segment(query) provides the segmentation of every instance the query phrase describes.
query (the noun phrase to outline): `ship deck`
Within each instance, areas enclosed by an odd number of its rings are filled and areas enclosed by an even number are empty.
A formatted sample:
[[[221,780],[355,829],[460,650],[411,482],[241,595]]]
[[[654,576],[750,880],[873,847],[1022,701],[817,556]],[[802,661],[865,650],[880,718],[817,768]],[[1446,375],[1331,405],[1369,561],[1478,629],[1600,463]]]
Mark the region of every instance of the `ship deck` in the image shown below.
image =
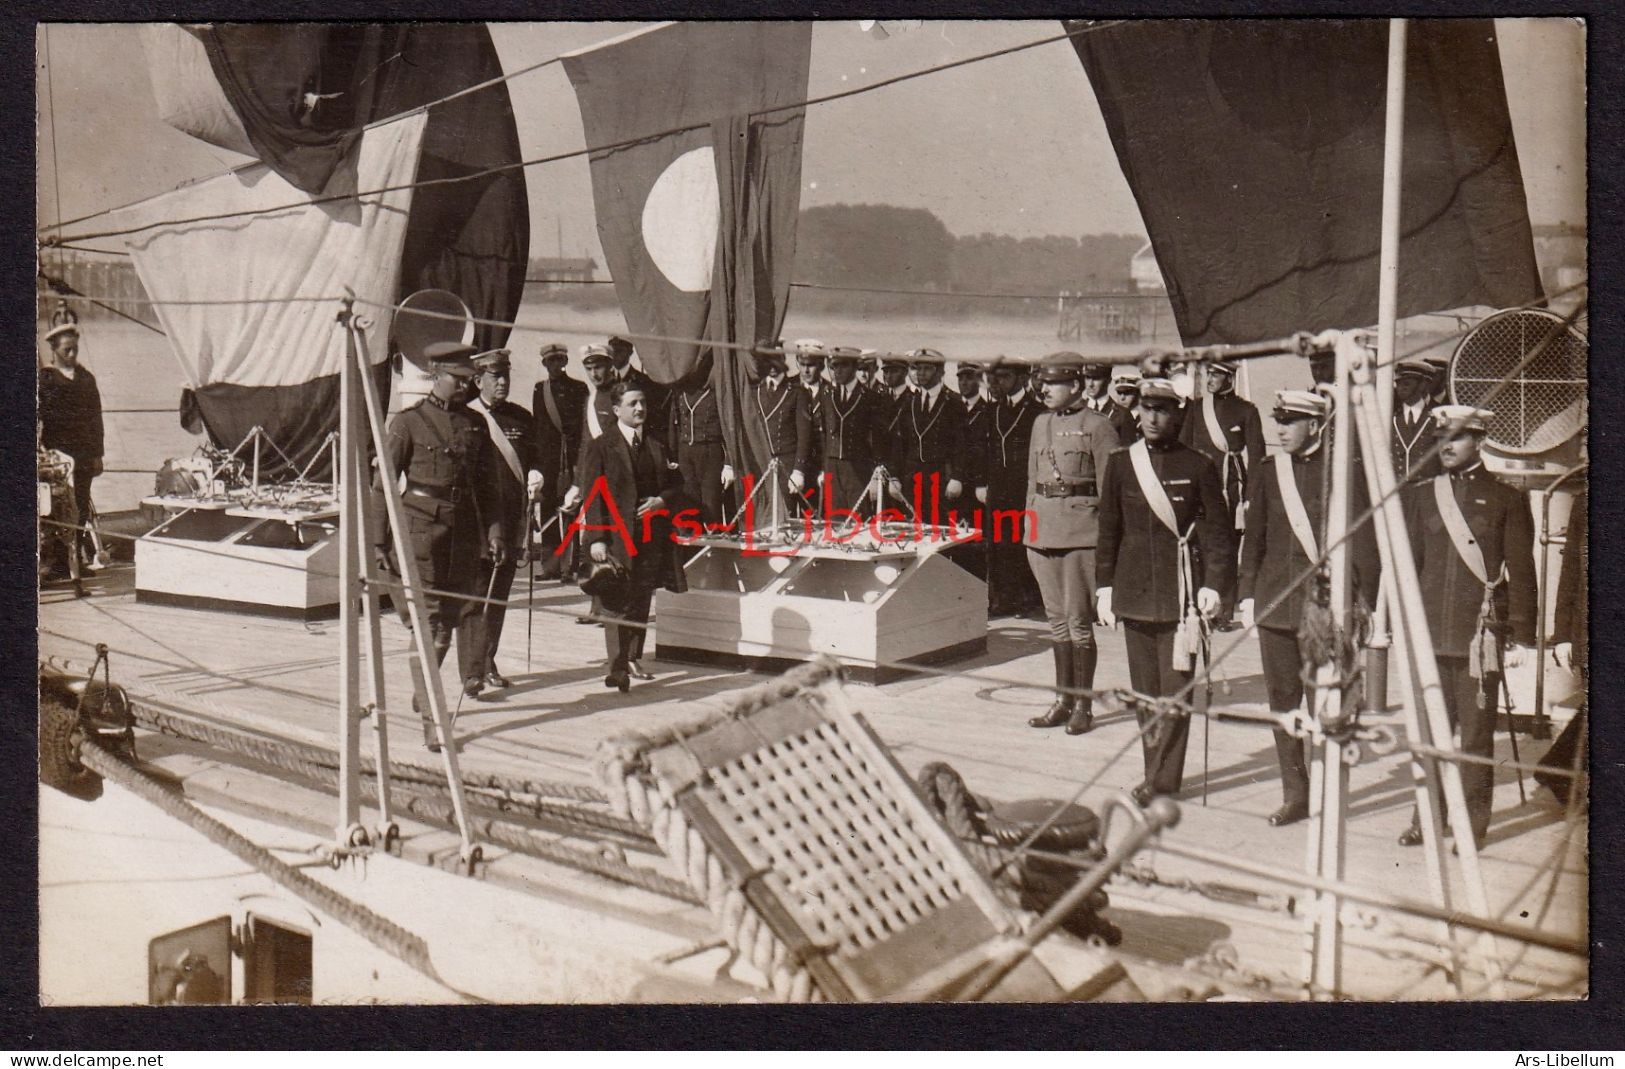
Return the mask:
[[[41,592],[39,654],[87,667],[95,642],[110,647],[113,678],[131,690],[185,705],[203,716],[305,741],[335,745],[338,675],[338,623],[315,624],[139,603],[133,592],[133,567],[118,564],[95,575],[83,600],[55,587]],[[1046,703],[1050,661],[1042,622],[1002,618],[991,625],[986,654],[934,673],[876,687],[853,684],[857,705],[908,772],[940,760],[958,769],[973,792],[1001,803],[1072,799],[1097,808],[1108,792],[1126,790],[1140,781],[1141,761],[1131,713],[1099,716],[1093,732],[1077,738],[1027,727],[1025,721]],[[464,769],[592,784],[592,757],[601,740],[627,731],[646,730],[722,708],[731,692],[760,680],[747,673],[646,659],[657,678],[624,695],[603,687],[603,632],[574,622],[587,603],[574,586],[538,581],[527,650],[526,581],[520,576],[498,663],[513,688],[462,703],[456,729]],[[1304,890],[1157,849],[1139,857],[1143,879],[1114,881],[1110,914],[1126,933],[1122,951],[1172,966],[1198,959],[1227,968],[1232,982],[1270,981],[1278,998],[1301,980],[1307,900]],[[1193,725],[1179,825],[1163,836],[1167,847],[1190,846],[1292,874],[1303,872],[1307,824],[1271,829],[1264,819],[1280,802],[1269,731],[1242,721],[1213,720]],[[1503,768],[1497,770],[1494,821],[1481,856],[1490,912],[1505,921],[1583,939],[1588,928],[1586,819],[1570,819],[1549,793]],[[1382,893],[1428,897],[1424,852],[1396,845],[1412,804],[1409,765],[1402,751],[1385,757],[1367,756],[1350,772],[1345,880]],[[1354,998],[1407,999],[1454,997],[1437,926],[1415,917],[1362,907],[1346,911],[1345,991]],[[1563,953],[1501,940],[1507,997],[1582,997],[1587,963]],[[428,759],[408,703],[408,632],[391,616],[383,624],[391,741],[394,754],[421,764]],[[1264,694],[1256,644],[1248,640],[1224,666],[1212,698],[1214,710],[1262,711]],[[1102,631],[1098,688],[1128,685],[1120,632]],[[1548,673],[1553,716],[1566,718],[1571,679]],[[1530,709],[1532,689],[1527,668],[1511,682],[1519,710]],[[1464,878],[1453,864],[1447,876],[1454,905],[1466,908]],[[1462,995],[1491,997],[1482,977],[1468,973]],[[1548,745],[1524,736],[1520,756],[1533,761]],[[1509,735],[1497,735],[1497,758],[1512,758]],[[447,670],[448,694],[456,702],[454,671]]]

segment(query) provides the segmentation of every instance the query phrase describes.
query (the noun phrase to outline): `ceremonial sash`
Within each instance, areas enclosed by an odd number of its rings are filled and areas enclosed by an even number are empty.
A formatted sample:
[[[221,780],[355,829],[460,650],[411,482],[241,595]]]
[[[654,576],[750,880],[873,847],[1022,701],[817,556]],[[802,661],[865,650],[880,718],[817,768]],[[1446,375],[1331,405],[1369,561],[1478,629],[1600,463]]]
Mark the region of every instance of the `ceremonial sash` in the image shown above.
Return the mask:
[[[543,398],[545,410],[549,419],[557,430],[563,431],[562,417],[557,407],[553,391],[553,383],[548,379],[544,384]]]
[[[1289,525],[1308,559],[1313,562],[1319,559],[1312,525],[1292,471],[1293,466],[1291,455],[1282,453],[1275,458],[1276,479]]]
[[[1173,506],[1153,467],[1145,440],[1141,439],[1128,448],[1136,479],[1149,506],[1160,521],[1176,538],[1178,555],[1177,592],[1181,618],[1175,633],[1172,654],[1172,666],[1176,671],[1188,672],[1193,670],[1196,656],[1201,646],[1205,624],[1195,605],[1194,561],[1192,557],[1188,533],[1182,534],[1179,530]]]
[[[1454,496],[1449,474],[1441,474],[1433,479],[1434,496],[1442,520],[1456,551],[1469,570],[1482,583],[1489,583],[1487,569],[1483,555]]]
[[[1206,430],[1215,447],[1223,453],[1227,454],[1231,452],[1228,440],[1220,423],[1217,412],[1215,395],[1209,393],[1204,396],[1201,408]]]
[[[590,433],[590,437],[595,439],[602,436],[603,432],[596,408],[596,398],[598,391],[589,384],[589,391],[587,396],[585,417]]]
[[[1215,447],[1220,450],[1222,457],[1220,466],[1221,488],[1227,504],[1232,508],[1235,526],[1238,530],[1244,527],[1246,496],[1245,492],[1248,468],[1248,459],[1244,444],[1242,449],[1232,450],[1218,417],[1216,396],[1210,393],[1204,396],[1201,408],[1206,430]]]
[[[1137,481],[1152,511],[1163,524],[1176,538],[1183,539],[1172,504],[1153,467],[1145,440],[1141,438],[1128,449]]]
[[[506,434],[495,418],[492,412],[481,399],[476,399],[477,410],[482,414],[489,427],[494,443],[516,480],[522,483],[526,482],[526,475],[517,453],[508,439]]]

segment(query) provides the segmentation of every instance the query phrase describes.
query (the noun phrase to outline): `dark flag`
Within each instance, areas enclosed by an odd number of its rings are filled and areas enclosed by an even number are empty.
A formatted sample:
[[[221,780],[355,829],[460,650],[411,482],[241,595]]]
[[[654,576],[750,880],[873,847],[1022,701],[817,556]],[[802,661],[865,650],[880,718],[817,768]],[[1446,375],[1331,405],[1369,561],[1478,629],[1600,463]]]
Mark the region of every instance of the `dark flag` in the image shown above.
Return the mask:
[[[1193,20],[1129,22],[1072,37],[1097,97],[1117,156],[1142,213],[1186,344],[1237,343],[1279,337],[1295,330],[1362,326],[1376,323],[1388,27],[1386,20]],[[1539,299],[1541,288],[1492,20],[1423,18],[1409,23],[1402,190],[1399,315],[1475,305],[1507,306]]]
[[[776,337],[786,309],[799,201],[803,110],[773,110],[805,99],[811,46],[810,22],[664,23],[564,57],[565,70],[575,87],[588,146],[607,146],[589,156],[599,235],[628,327],[635,334],[736,343]],[[645,369],[657,382],[672,383],[695,369],[709,350],[730,463],[755,467],[765,448],[743,429],[740,410],[752,367],[748,354],[691,343],[638,340]]]

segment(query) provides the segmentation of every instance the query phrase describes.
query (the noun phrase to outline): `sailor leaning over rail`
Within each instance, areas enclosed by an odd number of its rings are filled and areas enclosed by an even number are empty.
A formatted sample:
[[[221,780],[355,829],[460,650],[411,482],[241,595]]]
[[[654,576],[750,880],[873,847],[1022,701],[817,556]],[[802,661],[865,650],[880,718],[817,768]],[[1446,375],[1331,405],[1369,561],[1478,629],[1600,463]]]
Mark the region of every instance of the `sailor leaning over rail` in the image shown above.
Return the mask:
[[[407,482],[402,501],[422,591],[408,592],[398,603],[403,620],[409,621],[406,597],[422,597],[428,613],[437,670],[451,646],[453,634],[472,602],[454,595],[482,593],[475,590],[482,546],[494,562],[504,562],[512,539],[499,504],[495,449],[483,420],[468,410],[467,403],[474,396],[476,371],[470,360],[474,347],[456,342],[438,342],[424,350],[434,381],[429,395],[419,404],[396,415],[389,424],[386,444],[393,467]],[[371,512],[375,526],[372,535],[382,569],[400,575],[392,550],[381,487],[375,479]],[[413,707],[423,718],[425,746],[433,752],[439,748],[436,726],[430,718],[422,667],[415,652],[411,660],[414,690]],[[477,653],[472,643],[459,643],[459,666],[464,682],[481,677]]]
[[[1051,633],[1057,695],[1048,712],[1027,721],[1032,727],[1051,728],[1065,724],[1068,735],[1082,734],[1092,727],[1091,697],[1069,693],[1073,689],[1089,690],[1093,685],[1096,664],[1094,588],[1096,544],[1099,532],[1100,481],[1118,438],[1108,419],[1084,405],[1082,389],[1083,357],[1069,351],[1045,356],[1038,374],[1044,410],[1032,422],[1028,455],[1026,508],[1023,537],[1028,564],[1038,584]]]
[[[1238,610],[1242,625],[1253,627],[1256,607],[1280,603],[1256,623],[1270,712],[1280,715],[1299,711],[1304,699],[1303,666],[1298,634],[1311,584],[1295,582],[1320,557],[1326,511],[1328,450],[1324,435],[1332,404],[1326,396],[1315,391],[1278,390],[1273,415],[1277,422],[1283,451],[1260,465],[1248,489],[1245,533],[1239,563]],[[1281,772],[1283,805],[1267,818],[1270,826],[1285,826],[1309,815],[1309,778],[1305,737],[1279,728],[1274,731],[1276,752]],[[1368,609],[1375,608],[1380,567],[1373,528],[1365,523],[1350,540],[1351,585]],[[1368,499],[1363,481],[1357,479],[1351,484],[1352,514],[1364,513]]]
[[[1436,435],[1442,439],[1438,458],[1444,471],[1430,479],[1414,480],[1404,491],[1404,510],[1449,719],[1458,732],[1460,751],[1483,758],[1492,758],[1498,694],[1505,668],[1520,666],[1535,636],[1536,588],[1533,552],[1533,521],[1525,495],[1491,475],[1482,463],[1481,448],[1493,412],[1464,405],[1441,405],[1432,411]],[[1460,773],[1473,835],[1481,845],[1490,822],[1494,768],[1487,763],[1462,762]],[[1411,825],[1399,838],[1401,845],[1419,845],[1423,839],[1414,812]]]
[[[1142,439],[1109,455],[1101,492],[1096,571],[1098,617],[1110,627],[1122,618],[1132,689],[1154,698],[1175,695],[1190,683],[1206,623],[1220,608],[1220,590],[1229,586],[1234,566],[1233,533],[1215,468],[1205,457],[1177,440],[1183,404],[1172,382],[1155,378],[1141,380],[1139,414]],[[1145,762],[1145,780],[1130,793],[1138,804],[1147,805],[1155,795],[1171,795],[1180,790],[1189,725],[1187,717],[1137,710]]]

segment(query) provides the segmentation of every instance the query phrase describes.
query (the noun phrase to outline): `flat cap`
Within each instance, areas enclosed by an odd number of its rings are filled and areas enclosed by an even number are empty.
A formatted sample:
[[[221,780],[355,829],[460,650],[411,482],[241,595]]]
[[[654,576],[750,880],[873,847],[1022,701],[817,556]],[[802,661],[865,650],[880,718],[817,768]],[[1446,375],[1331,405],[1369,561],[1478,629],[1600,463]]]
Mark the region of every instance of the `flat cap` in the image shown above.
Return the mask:
[[[1313,391],[1288,389],[1277,391],[1273,415],[1279,421],[1292,418],[1324,418],[1331,413],[1331,401],[1321,394]]]
[[[1082,378],[1085,361],[1081,354],[1069,351],[1059,351],[1047,355],[1039,362],[1037,374],[1040,382],[1078,381]]]
[[[476,351],[472,345],[454,341],[442,341],[429,344],[424,350],[424,358],[430,371],[447,372],[461,376],[470,377],[477,373],[470,359]]]
[[[1139,383],[1139,393],[1142,404],[1151,401],[1167,401],[1178,405],[1183,403],[1183,398],[1173,382],[1165,378],[1142,378]]]
[[[1434,407],[1430,414],[1437,431],[1465,431],[1481,433],[1487,433],[1490,421],[1494,415],[1493,411],[1468,405],[1454,404],[1447,404]]]

